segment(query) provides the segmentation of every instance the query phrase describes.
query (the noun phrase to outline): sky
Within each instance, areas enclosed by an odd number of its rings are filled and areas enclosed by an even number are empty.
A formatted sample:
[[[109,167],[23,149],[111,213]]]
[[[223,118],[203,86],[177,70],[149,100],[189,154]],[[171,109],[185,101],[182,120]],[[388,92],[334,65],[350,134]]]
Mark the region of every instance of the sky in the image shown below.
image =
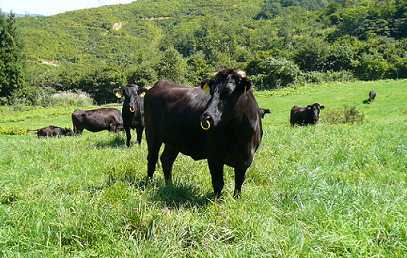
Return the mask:
[[[126,4],[132,2],[136,0],[0,0],[0,7],[2,12],[8,13],[11,11],[17,14],[39,14],[47,16],[65,12],[68,11],[83,9],[95,7],[99,7],[105,5]]]

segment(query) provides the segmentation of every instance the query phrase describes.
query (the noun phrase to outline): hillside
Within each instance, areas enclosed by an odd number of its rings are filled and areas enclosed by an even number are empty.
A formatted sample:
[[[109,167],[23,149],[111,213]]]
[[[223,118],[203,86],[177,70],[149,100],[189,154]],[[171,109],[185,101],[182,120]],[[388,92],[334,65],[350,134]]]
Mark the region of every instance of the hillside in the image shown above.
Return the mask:
[[[130,4],[100,7],[70,12],[47,17],[29,17],[17,18],[17,26],[27,60],[26,76],[28,85],[22,94],[28,102],[35,104],[36,94],[51,94],[57,91],[83,90],[91,94],[97,102],[114,101],[110,90],[130,82],[152,86],[157,79],[166,79],[188,85],[197,85],[203,78],[224,66],[246,70],[258,89],[269,89],[313,82],[360,79],[366,80],[407,78],[407,2],[394,0],[362,2],[290,1],[265,0],[245,1],[222,1],[218,0],[206,1],[179,0],[175,1],[158,0],[154,1],[140,0]]]

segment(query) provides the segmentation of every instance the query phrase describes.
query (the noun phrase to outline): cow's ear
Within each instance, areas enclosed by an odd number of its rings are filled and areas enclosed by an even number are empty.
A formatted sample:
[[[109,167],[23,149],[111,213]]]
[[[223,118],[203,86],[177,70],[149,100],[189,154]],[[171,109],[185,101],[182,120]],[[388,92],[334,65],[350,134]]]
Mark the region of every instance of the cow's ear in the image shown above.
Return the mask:
[[[148,90],[146,87],[141,87],[143,88],[138,89],[138,95],[142,97],[144,97],[144,96]]]
[[[241,80],[238,86],[239,89],[243,90],[243,95],[246,95],[247,91],[251,90],[252,89],[252,85],[253,85],[251,81],[245,77],[243,78],[241,78]]]
[[[325,107],[326,106],[320,106],[320,108],[322,111]]]
[[[122,90],[118,88],[114,88],[113,90],[113,94],[118,98],[121,98],[123,94],[123,91]]]
[[[309,110],[313,109],[312,108],[312,105],[308,105],[307,108]]]
[[[204,79],[201,83],[201,87],[205,92],[206,94],[210,94],[210,91],[211,87],[214,83],[214,81],[209,78]]]

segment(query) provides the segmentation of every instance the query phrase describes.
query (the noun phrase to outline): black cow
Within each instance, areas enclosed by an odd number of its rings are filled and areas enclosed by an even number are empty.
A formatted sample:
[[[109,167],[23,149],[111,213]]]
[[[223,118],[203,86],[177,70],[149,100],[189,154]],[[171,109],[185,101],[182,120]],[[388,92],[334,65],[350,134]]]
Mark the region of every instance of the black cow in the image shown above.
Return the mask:
[[[27,135],[28,133],[28,132],[33,131],[37,134],[38,138],[45,137],[52,137],[69,136],[73,136],[74,134],[71,128],[63,128],[51,125],[35,130],[27,130]]]
[[[371,90],[369,93],[369,100],[368,98],[369,102],[373,102],[376,96],[376,91],[375,90]]]
[[[83,110],[77,109],[72,113],[72,117],[73,127],[75,135],[81,135],[84,129],[86,129],[92,132],[98,132],[103,130],[107,130],[111,132],[118,132],[124,130],[123,125],[122,113],[118,110],[113,108],[99,108],[101,109],[89,110]]]
[[[147,88],[143,87],[139,89],[137,85],[133,84],[130,84],[124,87],[124,93],[125,99],[123,103],[122,114],[124,130],[126,131],[127,140],[126,143],[127,147],[130,147],[131,133],[131,129],[136,129],[137,135],[137,143],[140,145],[144,128],[144,104],[143,97],[147,90]],[[120,94],[120,90],[115,91]]]
[[[270,109],[268,109],[260,108],[259,110],[261,118],[263,119],[265,115],[265,114],[270,113],[271,113]]]
[[[219,197],[224,185],[223,174],[224,164],[233,167],[235,171],[235,184],[234,197],[240,196],[241,188],[245,178],[246,171],[252,163],[254,155],[261,142],[263,133],[260,113],[258,104],[252,92],[252,82],[245,77],[243,72],[236,70],[223,68],[215,75],[216,81],[210,80],[205,80],[200,87],[187,87],[163,80],[158,81],[146,94],[144,98],[145,112],[145,122],[146,138],[148,146],[148,177],[152,178],[158,158],[160,146],[164,143],[165,147],[161,156],[162,166],[167,185],[172,183],[172,166],[179,152],[189,156],[196,160],[207,159],[212,179],[212,184],[216,198]],[[204,89],[209,89],[210,94],[205,93]]]
[[[296,105],[291,109],[290,122],[292,127],[296,124],[301,125],[315,124],[318,122],[319,118],[320,110],[322,110],[326,107],[320,105],[319,103],[315,103],[304,107],[300,107]]]

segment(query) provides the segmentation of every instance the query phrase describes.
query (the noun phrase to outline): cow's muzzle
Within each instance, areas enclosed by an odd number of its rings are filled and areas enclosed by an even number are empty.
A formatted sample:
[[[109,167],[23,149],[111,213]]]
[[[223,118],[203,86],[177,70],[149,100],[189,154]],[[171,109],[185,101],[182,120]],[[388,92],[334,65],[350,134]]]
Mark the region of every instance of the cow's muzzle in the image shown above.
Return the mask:
[[[135,107],[130,107],[129,109],[133,114],[135,111]]]

